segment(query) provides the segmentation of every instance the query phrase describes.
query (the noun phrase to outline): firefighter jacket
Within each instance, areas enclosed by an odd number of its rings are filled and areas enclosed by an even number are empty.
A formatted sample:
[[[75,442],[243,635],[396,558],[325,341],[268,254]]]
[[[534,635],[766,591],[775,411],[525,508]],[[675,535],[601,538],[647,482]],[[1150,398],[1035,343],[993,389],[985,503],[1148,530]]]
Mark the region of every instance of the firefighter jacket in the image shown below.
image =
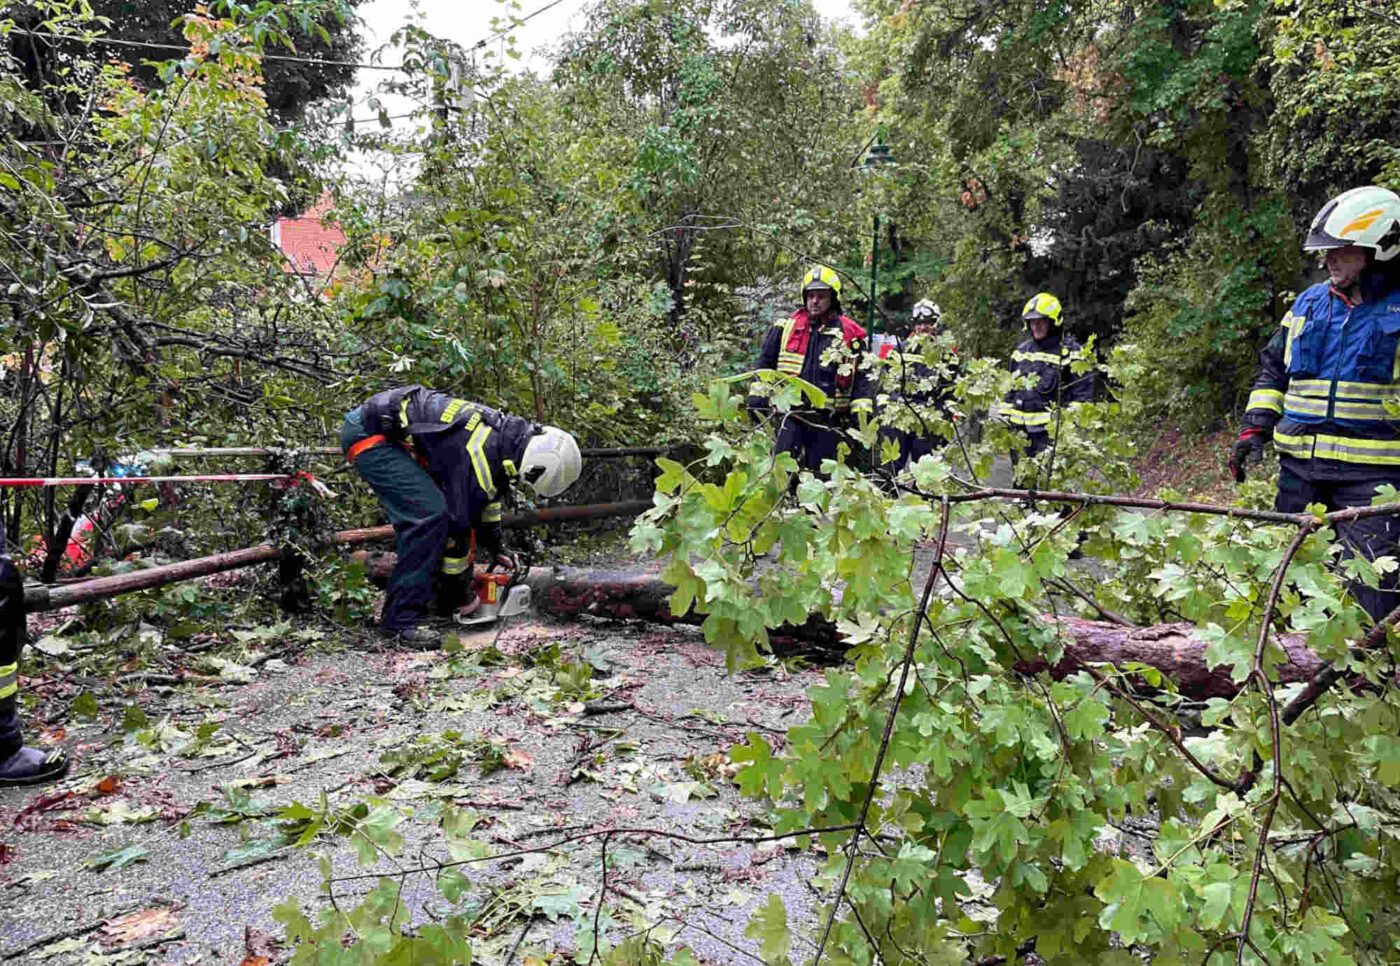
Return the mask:
[[[822,414],[837,417],[860,413],[870,414],[873,408],[872,395],[867,375],[859,365],[865,349],[866,332],[860,325],[843,315],[817,320],[811,319],[806,309],[800,309],[788,319],[775,322],[766,335],[754,368],[772,370],[794,375],[814,385],[827,395],[829,402]],[[765,410],[769,404],[765,397],[750,395],[748,405],[751,410]],[[825,361],[831,347],[839,347],[834,362]],[[805,412],[814,413],[809,406]]]
[[[383,434],[389,442],[409,448],[437,482],[445,496],[449,520],[448,539],[457,548],[444,562],[444,573],[466,568],[466,548],[474,535],[477,546],[492,557],[502,549],[502,499],[515,475],[529,438],[540,430],[537,425],[525,419],[414,384],[374,395],[363,405],[366,432]]]
[[[1400,284],[1374,272],[1362,277],[1362,300],[1355,305],[1326,282],[1313,285],[1300,294],[1259,357],[1261,366],[1247,405],[1245,424],[1272,430],[1278,454],[1304,460],[1330,460],[1356,468],[1359,474],[1374,475],[1377,467],[1400,467],[1400,422],[1386,412],[1384,401],[1400,394]]]
[[[1076,375],[1071,369],[1072,362],[1085,358],[1085,351],[1073,337],[1053,328],[1044,340],[1025,339],[1013,352],[1010,367],[1015,376],[1032,376],[1035,380],[1029,388],[1014,387],[1007,396],[1000,413],[1011,425],[1020,426],[1033,435],[1047,433],[1052,419],[1051,406],[1092,402],[1093,388],[1092,371]]]
[[[962,371],[955,347],[945,350],[934,344],[932,336],[924,338],[916,336],[908,338],[892,338],[877,347],[876,355],[886,363],[881,382],[883,387],[891,400],[904,399],[921,405],[933,405],[946,415],[951,406],[954,386]]]

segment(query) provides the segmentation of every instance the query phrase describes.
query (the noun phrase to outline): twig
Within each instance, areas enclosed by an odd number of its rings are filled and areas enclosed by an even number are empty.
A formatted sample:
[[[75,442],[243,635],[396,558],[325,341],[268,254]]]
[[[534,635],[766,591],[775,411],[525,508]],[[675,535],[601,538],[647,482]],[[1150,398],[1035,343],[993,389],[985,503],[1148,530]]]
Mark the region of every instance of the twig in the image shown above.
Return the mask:
[[[854,822],[834,826],[812,827],[760,836],[722,836],[702,838],[662,829],[641,827],[626,827],[607,829],[597,829],[565,837],[537,847],[525,848],[489,856],[475,857],[406,869],[409,872],[432,872],[444,868],[503,860],[520,856],[552,851],[564,845],[585,841],[602,836],[626,835],[658,837],[698,845],[737,844],[758,844],[853,830],[857,827]],[[331,878],[332,883],[380,878],[384,873],[362,873]]]
[[[1242,966],[1245,948],[1253,945],[1249,937],[1249,930],[1256,902],[1268,845],[1268,835],[1277,811],[1281,795],[1282,767],[1280,710],[1269,679],[1263,665],[1265,652],[1269,641],[1271,624],[1286,575],[1294,557],[1317,525],[1317,520],[1308,520],[1300,525],[1276,570],[1261,622],[1259,638],[1254,651],[1251,677],[1259,686],[1269,709],[1272,768],[1272,785],[1262,823],[1246,902],[1242,916],[1235,960],[1236,966]]]
[[[0,961],[7,961],[16,959],[30,952],[60,941],[86,935],[99,929],[108,920],[105,919],[45,935],[19,948],[0,954]]]
[[[847,858],[836,894],[811,966],[819,966],[840,909],[855,862],[858,845],[862,834],[866,832],[866,821],[878,787],[880,774],[892,738],[899,707],[915,654],[917,641],[923,621],[915,620],[912,625],[901,664],[899,680],[894,692],[867,790],[855,828],[846,848]],[[920,615],[927,611],[935,584],[942,571],[942,560],[946,548],[950,514],[950,499],[944,496],[941,500],[941,518],[937,546],[923,590],[919,606]]]
[[[226,865],[211,871],[207,877],[211,879],[235,872],[287,858],[295,851],[295,847],[288,846],[271,853],[242,862]],[[384,873],[376,873],[375,878],[382,877]],[[431,871],[425,868],[411,871]]]
[[[526,937],[534,923],[536,916],[531,914],[526,920],[525,924],[515,942],[512,946],[504,962],[504,966],[511,966],[518,951],[524,942]]]
[[[1299,694],[1284,708],[1281,719],[1284,725],[1291,725],[1323,696],[1345,673],[1335,665],[1327,664],[1319,670]],[[1390,627],[1400,623],[1400,607],[1397,607],[1376,624],[1361,642],[1351,650],[1350,655],[1354,657],[1377,647],[1383,642]]]

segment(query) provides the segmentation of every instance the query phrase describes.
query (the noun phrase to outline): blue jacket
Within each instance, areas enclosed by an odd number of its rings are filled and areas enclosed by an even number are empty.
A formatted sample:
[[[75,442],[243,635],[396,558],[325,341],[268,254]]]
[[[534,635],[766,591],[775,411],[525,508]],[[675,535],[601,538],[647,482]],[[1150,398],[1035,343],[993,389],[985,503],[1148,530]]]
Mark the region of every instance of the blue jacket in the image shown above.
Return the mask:
[[[1400,422],[1386,412],[1385,400],[1400,397],[1400,287],[1373,272],[1363,279],[1362,300],[1355,306],[1326,282],[1311,286],[1298,297],[1260,357],[1261,367],[1247,406],[1246,423],[1272,429],[1279,454],[1302,459],[1325,459],[1364,467],[1400,467]]]

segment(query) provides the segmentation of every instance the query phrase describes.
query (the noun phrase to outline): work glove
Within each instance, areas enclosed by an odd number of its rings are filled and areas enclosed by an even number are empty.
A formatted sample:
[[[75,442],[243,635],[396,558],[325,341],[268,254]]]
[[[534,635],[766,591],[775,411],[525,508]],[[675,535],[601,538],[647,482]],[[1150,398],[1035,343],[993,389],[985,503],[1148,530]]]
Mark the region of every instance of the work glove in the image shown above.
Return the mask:
[[[1246,468],[1248,464],[1258,464],[1264,460],[1264,444],[1269,433],[1264,427],[1246,427],[1239,434],[1232,447],[1229,462],[1230,469],[1236,483],[1243,483],[1246,479]]]

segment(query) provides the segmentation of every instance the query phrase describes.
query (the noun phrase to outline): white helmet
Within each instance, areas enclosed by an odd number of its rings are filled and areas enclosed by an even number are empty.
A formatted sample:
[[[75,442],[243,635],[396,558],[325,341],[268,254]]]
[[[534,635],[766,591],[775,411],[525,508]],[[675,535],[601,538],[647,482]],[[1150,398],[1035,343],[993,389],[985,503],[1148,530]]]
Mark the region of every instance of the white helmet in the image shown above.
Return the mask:
[[[527,444],[520,469],[520,478],[532,487],[537,495],[543,497],[554,497],[562,493],[578,479],[581,473],[582,457],[576,441],[572,435],[556,427],[545,425],[540,432],[530,438]]]
[[[1355,245],[1372,249],[1377,262],[1389,261],[1400,253],[1400,196],[1389,190],[1374,186],[1365,186],[1348,191],[1329,201],[1315,217],[1304,245],[1304,251],[1323,251]]]
[[[927,299],[923,299],[914,305],[911,311],[911,317],[914,322],[938,322],[941,318],[941,308],[935,303]]]

